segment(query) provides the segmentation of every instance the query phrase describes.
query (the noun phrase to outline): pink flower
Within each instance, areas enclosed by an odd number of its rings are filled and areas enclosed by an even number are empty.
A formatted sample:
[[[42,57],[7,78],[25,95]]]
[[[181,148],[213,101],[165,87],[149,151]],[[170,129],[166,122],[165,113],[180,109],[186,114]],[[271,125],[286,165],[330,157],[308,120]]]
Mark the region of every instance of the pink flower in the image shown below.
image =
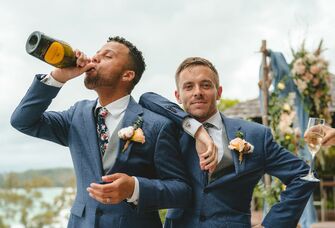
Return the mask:
[[[317,91],[315,94],[315,97],[318,98],[319,98],[323,95],[321,91]]]
[[[312,82],[313,86],[315,86],[319,85],[320,79],[318,78],[314,78]],[[317,92],[319,92],[318,90]]]
[[[303,91],[307,88],[307,83],[304,81],[299,79],[295,81],[297,82],[296,83],[299,90],[300,91],[302,92]]]
[[[321,70],[318,63],[317,65],[315,64],[310,67],[310,72],[315,75],[316,74],[318,74]]]
[[[108,139],[108,134],[104,133],[102,134],[101,135],[101,140],[105,140]]]
[[[313,75],[311,73],[307,72],[304,74],[304,76],[305,80],[309,81],[313,79]]]
[[[102,117],[106,117],[108,113],[108,111],[106,110],[104,110],[100,112],[100,114]]]
[[[299,59],[295,61],[293,67],[293,71],[298,75],[303,75],[305,73],[306,69],[306,67],[303,62],[301,58],[299,58]]]
[[[134,127],[132,126],[128,126],[130,127],[123,128],[119,130],[118,134],[119,138],[124,139],[122,140],[126,140],[132,137],[134,133]]]

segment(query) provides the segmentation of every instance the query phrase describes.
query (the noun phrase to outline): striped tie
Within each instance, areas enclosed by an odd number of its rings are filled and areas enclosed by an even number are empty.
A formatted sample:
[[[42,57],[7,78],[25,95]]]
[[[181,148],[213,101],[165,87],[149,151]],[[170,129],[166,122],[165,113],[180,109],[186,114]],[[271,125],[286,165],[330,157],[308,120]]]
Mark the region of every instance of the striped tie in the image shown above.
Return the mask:
[[[209,179],[209,175],[208,171],[203,171],[204,177],[204,186],[206,187],[208,185]],[[206,131],[207,131],[207,133],[209,128],[213,128],[214,126],[213,124],[206,122],[202,124]]]

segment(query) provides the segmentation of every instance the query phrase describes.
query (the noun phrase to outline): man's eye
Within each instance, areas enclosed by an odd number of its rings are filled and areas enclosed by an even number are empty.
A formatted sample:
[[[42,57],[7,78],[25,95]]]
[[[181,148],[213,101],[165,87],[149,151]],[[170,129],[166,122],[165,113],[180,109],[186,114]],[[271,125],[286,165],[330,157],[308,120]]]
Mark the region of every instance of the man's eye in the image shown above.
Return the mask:
[[[191,85],[186,85],[184,88],[187,90],[190,90],[194,87]]]
[[[206,83],[202,85],[203,87],[203,88],[207,89],[211,88],[211,84],[210,83]]]

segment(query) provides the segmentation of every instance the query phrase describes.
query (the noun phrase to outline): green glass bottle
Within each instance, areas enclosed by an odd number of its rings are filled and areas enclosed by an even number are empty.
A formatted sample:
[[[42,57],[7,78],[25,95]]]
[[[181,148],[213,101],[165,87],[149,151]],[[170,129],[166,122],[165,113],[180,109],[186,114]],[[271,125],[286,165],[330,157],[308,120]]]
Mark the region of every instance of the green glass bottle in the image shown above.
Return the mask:
[[[73,50],[70,45],[62,41],[54,39],[38,31],[34,31],[28,38],[26,44],[26,49],[27,53],[49,64],[58,68],[63,68],[76,66],[76,58]]]

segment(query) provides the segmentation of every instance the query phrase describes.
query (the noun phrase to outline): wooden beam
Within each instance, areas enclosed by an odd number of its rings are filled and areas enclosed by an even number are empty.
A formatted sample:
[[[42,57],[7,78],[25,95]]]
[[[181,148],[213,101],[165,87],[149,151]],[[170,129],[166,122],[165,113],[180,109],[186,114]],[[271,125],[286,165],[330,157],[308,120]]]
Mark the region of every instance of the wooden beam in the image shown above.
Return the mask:
[[[262,101],[263,105],[262,110],[262,121],[263,125],[268,126],[269,126],[268,115],[268,90],[270,85],[269,80],[269,69],[267,61],[267,55],[268,57],[269,53],[267,50],[266,44],[266,40],[262,40],[261,50],[262,54],[262,63],[263,69],[262,67],[263,72],[262,76],[263,76],[259,84],[261,86],[262,96]],[[265,188],[270,191],[271,185],[271,177],[267,174],[265,175],[264,176],[264,180]]]

